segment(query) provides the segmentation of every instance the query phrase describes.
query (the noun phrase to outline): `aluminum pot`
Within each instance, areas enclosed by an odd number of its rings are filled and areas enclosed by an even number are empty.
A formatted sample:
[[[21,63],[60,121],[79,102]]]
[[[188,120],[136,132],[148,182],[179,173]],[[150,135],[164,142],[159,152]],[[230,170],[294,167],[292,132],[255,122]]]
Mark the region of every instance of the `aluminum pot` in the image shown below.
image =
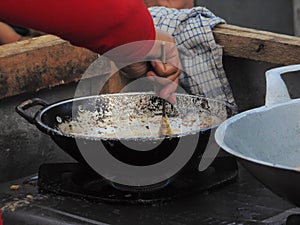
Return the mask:
[[[223,122],[217,129],[215,135],[216,142],[226,151],[236,157],[246,169],[248,169],[254,176],[275,193],[300,207],[300,115],[300,99],[291,99],[285,84],[281,78],[281,74],[300,70],[300,65],[293,65],[291,66],[281,67],[270,70],[266,72],[266,79],[267,85],[265,106],[253,109],[236,115]]]
[[[157,135],[157,130],[162,113],[162,100],[153,93],[129,93],[109,94],[71,99],[51,104],[41,99],[30,99],[16,107],[16,111],[30,123],[34,125],[43,132],[51,136],[55,143],[76,160],[89,166],[119,189],[145,191],[158,189],[168,184],[180,173],[197,171],[199,162],[209,140],[211,129],[216,127],[223,121],[234,114],[234,108],[227,103],[193,95],[177,94],[177,101],[176,105],[167,104],[166,112],[171,124],[173,123],[174,134],[161,137]],[[150,184],[143,183],[146,176],[136,173],[147,169],[152,172],[151,168],[157,165],[162,167],[149,177],[154,181]],[[135,183],[125,184],[116,180],[115,177],[136,177]],[[172,159],[176,160],[171,163],[176,167],[165,171],[162,163]],[[32,116],[25,110],[38,105],[43,107]],[[102,170],[105,166],[110,168],[103,172]]]

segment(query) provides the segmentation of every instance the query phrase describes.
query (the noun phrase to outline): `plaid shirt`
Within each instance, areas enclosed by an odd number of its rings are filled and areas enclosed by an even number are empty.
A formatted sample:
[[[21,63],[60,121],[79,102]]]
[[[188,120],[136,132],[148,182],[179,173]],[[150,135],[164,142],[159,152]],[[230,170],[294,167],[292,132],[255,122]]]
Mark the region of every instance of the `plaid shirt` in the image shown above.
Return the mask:
[[[170,8],[160,7],[151,7],[149,10],[153,18],[156,27],[167,32],[175,38],[180,55],[183,68],[183,72],[179,78],[180,84],[185,90],[191,94],[199,95],[203,95],[207,97],[226,101],[234,104],[234,101],[231,89],[223,68],[222,59],[222,47],[216,44],[212,31],[213,27],[220,23],[226,23],[223,19],[217,17],[207,9],[203,7],[195,7],[191,9],[183,9],[179,10]]]

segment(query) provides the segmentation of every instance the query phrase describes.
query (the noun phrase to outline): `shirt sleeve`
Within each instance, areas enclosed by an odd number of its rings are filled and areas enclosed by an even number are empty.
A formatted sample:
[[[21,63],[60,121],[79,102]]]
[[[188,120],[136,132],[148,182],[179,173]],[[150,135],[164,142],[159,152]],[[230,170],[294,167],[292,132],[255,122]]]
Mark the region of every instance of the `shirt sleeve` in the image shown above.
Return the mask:
[[[152,18],[147,8],[142,0],[44,0],[40,1],[34,0],[0,0],[0,20],[9,23],[34,29],[58,36],[69,41],[74,45],[87,48],[95,52],[102,54],[110,50],[122,45],[138,41],[155,39],[155,31]],[[127,57],[141,57],[147,53],[151,48],[152,44],[140,44],[136,51],[128,50],[122,53]]]

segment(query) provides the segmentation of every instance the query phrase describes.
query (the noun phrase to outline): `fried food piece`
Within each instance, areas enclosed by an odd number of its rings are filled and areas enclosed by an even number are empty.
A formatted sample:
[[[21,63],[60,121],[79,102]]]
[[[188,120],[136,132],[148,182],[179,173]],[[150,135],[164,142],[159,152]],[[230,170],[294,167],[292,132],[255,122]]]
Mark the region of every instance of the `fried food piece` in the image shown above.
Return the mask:
[[[159,136],[171,135],[174,134],[174,133],[171,128],[168,118],[165,114],[162,118],[161,125],[159,131]]]
[[[10,188],[10,190],[16,191],[20,189],[20,185],[11,185]]]

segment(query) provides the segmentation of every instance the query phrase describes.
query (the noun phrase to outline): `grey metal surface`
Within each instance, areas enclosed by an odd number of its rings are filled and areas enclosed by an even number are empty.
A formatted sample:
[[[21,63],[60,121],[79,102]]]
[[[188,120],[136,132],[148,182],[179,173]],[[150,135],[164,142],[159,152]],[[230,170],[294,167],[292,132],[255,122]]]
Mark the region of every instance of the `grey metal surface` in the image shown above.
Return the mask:
[[[293,6],[294,22],[294,32],[295,36],[300,36],[300,1],[298,0],[293,0]]]
[[[195,0],[195,4],[201,6],[205,6],[214,13],[226,20],[228,24],[231,24],[251,28],[292,35],[294,34],[293,9],[293,0],[233,0]],[[279,66],[273,64],[258,62],[226,56],[223,60],[224,68],[230,84],[232,88],[234,97],[241,112],[242,111],[263,105],[264,105],[264,98],[266,87],[264,74],[266,70]],[[284,79],[287,84],[289,90],[292,97],[300,97],[300,89],[298,88],[300,84],[300,76],[295,76],[285,75]]]
[[[249,28],[260,29],[278,33],[290,34],[290,35],[294,34],[293,0],[226,0],[195,0],[195,4],[201,6],[205,6],[214,13],[224,19],[230,24],[247,27]]]
[[[53,102],[67,98],[71,98],[73,94],[74,85],[64,85],[64,86],[48,90],[41,91],[37,93],[20,95],[15,97],[2,100],[0,104],[0,113],[1,117],[0,124],[1,129],[0,136],[0,181],[5,181],[28,175],[36,172],[40,164],[47,162],[58,161],[71,161],[70,157],[59,149],[48,136],[39,131],[36,127],[30,124],[15,112],[15,107],[23,101],[32,97],[41,97],[49,102]]]

